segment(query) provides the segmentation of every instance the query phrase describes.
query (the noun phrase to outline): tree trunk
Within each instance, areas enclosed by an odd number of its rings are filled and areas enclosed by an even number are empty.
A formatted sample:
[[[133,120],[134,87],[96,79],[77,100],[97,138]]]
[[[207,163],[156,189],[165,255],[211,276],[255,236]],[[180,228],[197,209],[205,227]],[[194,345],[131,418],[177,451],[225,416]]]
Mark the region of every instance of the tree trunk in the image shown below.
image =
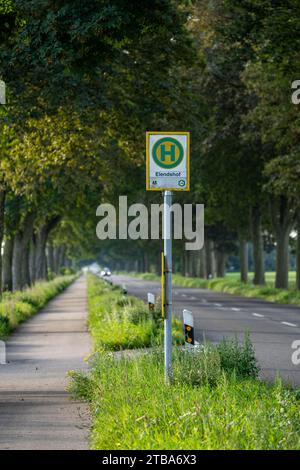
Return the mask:
[[[241,236],[239,239],[239,249],[240,269],[240,280],[243,284],[248,282],[248,244],[246,240]]]
[[[5,207],[5,191],[1,190],[0,191],[0,296],[2,292],[2,255],[1,251],[4,233],[5,211],[4,213]]]
[[[22,261],[22,236],[19,232],[14,236],[13,245],[12,270],[12,277],[13,291],[21,290],[22,288],[22,273],[21,269]]]
[[[59,272],[59,246],[54,246],[53,249],[54,267],[54,271],[57,275]],[[126,272],[127,268],[127,261],[125,261],[124,265],[124,269]]]
[[[265,285],[264,255],[263,248],[263,242],[261,220],[261,213],[259,208],[255,207],[252,211],[251,223],[252,227],[253,256],[254,272],[254,276],[253,283],[256,285]]]
[[[12,267],[13,277],[13,291],[20,290],[26,285],[30,285],[29,272],[29,243],[32,237],[33,230],[34,214],[32,213],[28,213],[23,223],[23,228],[18,231],[14,238],[13,255]]]
[[[59,256],[59,272],[64,267],[65,261],[65,256],[66,248],[63,246],[60,247]],[[130,271],[133,271],[134,269],[134,263],[135,262],[131,261]]]
[[[196,250],[194,254],[194,271],[195,277],[199,277],[200,271],[200,251],[198,250]]]
[[[225,276],[225,269],[226,255],[224,251],[222,251],[216,250],[216,265],[217,277],[220,278],[224,278]]]
[[[185,276],[185,251],[183,250],[180,257],[181,273],[182,276]]]
[[[188,255],[187,251],[184,251],[183,256],[184,272],[184,276],[187,277],[188,277]]]
[[[213,243],[211,240],[207,239],[205,241],[205,251],[206,271],[206,275],[207,279],[209,279],[213,278],[214,271],[213,252]]]
[[[45,280],[48,278],[47,269],[46,246],[48,237],[51,231],[55,228],[61,218],[57,216],[50,219],[43,224],[38,231],[36,235],[36,245],[35,262],[36,280]]]
[[[35,265],[35,276],[36,280],[47,280],[47,270],[46,249],[47,235],[48,237],[47,228],[44,224],[39,230],[36,235],[36,242]]]
[[[35,265],[36,263],[36,242],[34,234],[33,235],[32,240],[30,245],[29,262],[29,267],[31,283],[35,283],[36,279]]]
[[[149,256],[147,252],[145,250],[144,255],[144,272],[149,272]]]
[[[196,263],[197,259],[195,251],[189,251],[189,268],[191,278],[196,276]]]
[[[54,258],[54,249],[52,243],[49,243],[47,246],[47,262],[48,266],[52,273],[56,272],[55,271]]]
[[[191,254],[191,251],[186,251],[186,255],[187,269],[188,277],[192,277],[193,275],[193,262]]]
[[[13,245],[13,238],[6,238],[5,242],[3,256],[2,282],[3,290],[6,291],[12,291],[13,286],[12,277],[12,267]]]
[[[278,231],[276,235],[276,274],[275,287],[280,288],[287,289],[288,287],[289,260],[289,242],[290,226],[282,226]]]
[[[22,288],[27,287],[31,285],[30,270],[29,264],[30,260],[30,245],[29,241],[25,243],[22,242],[23,247],[22,250],[21,270],[22,282]]]
[[[199,276],[200,278],[205,279],[207,278],[206,264],[206,260],[205,249],[204,247],[200,250],[199,255],[200,259]]]
[[[33,234],[33,229],[34,215],[30,214],[26,218],[24,223],[24,227],[22,235],[22,257],[20,269],[21,269],[21,276],[22,288],[27,287],[31,285],[29,265],[29,260],[30,244]]]
[[[296,287],[299,291],[300,289],[300,212],[299,210],[297,217],[297,235],[296,262]]]
[[[177,257],[175,253],[174,253],[172,257],[172,272],[173,274],[177,272]]]
[[[289,235],[295,220],[295,212],[289,201],[285,196],[282,196],[275,200],[270,200],[270,213],[275,232],[276,240],[276,273],[275,288],[288,288],[289,258]]]

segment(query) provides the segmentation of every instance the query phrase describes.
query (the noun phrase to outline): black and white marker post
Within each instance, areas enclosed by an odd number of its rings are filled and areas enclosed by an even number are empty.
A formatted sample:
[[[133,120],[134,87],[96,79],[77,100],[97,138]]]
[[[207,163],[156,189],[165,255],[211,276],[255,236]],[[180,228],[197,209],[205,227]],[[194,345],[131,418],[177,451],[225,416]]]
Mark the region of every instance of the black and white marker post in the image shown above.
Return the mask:
[[[0,80],[0,103],[1,105],[5,105],[6,103],[6,86],[4,81]]]
[[[152,312],[155,310],[155,298],[154,294],[150,293],[149,292],[147,296],[149,311]]]
[[[193,348],[195,346],[194,333],[194,322],[192,312],[184,308],[183,313],[184,330],[185,336],[185,346],[189,348]]]

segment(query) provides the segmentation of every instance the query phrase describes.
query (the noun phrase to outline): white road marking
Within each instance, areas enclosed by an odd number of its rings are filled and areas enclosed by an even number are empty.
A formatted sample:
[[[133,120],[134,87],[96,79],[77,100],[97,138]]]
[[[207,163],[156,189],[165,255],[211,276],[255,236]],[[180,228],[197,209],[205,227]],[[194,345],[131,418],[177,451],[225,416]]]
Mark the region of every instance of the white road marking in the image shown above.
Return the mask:
[[[292,323],[286,322],[282,321],[284,322],[280,322],[283,324],[287,326],[293,327],[297,327],[297,325]]]
[[[195,297],[191,297],[190,300],[196,300],[196,298]]]
[[[256,313],[252,313],[253,316],[261,318],[264,318],[264,315]]]
[[[218,307],[222,307],[222,304],[218,303],[214,303],[214,305]]]
[[[233,308],[235,307],[231,308],[231,310],[235,311],[239,311],[242,309],[238,308]]]
[[[186,297],[186,294],[182,294],[182,297]]]

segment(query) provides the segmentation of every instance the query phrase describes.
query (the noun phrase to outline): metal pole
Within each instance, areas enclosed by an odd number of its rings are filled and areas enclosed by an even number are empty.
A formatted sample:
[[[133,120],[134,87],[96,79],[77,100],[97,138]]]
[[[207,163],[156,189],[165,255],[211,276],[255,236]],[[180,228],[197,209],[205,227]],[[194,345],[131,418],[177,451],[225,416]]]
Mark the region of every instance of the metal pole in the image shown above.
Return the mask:
[[[165,269],[165,307],[164,330],[164,341],[165,363],[165,376],[167,381],[170,381],[172,370],[172,222],[171,217],[172,195],[172,191],[164,191],[164,247]]]

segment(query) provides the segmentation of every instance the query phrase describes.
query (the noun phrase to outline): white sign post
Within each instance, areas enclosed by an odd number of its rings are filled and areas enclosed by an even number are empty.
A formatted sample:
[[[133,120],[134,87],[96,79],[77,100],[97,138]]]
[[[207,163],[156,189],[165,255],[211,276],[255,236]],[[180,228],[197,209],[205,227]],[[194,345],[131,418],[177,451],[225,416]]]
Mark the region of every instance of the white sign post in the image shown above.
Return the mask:
[[[189,132],[146,132],[146,189],[152,191],[164,191],[164,228],[163,232],[164,244],[163,267],[164,265],[164,292],[161,294],[164,299],[164,342],[165,364],[165,375],[168,382],[170,381],[172,374],[172,214],[171,210],[172,206],[172,191],[189,191],[190,171],[189,159],[190,151],[190,141]]]

